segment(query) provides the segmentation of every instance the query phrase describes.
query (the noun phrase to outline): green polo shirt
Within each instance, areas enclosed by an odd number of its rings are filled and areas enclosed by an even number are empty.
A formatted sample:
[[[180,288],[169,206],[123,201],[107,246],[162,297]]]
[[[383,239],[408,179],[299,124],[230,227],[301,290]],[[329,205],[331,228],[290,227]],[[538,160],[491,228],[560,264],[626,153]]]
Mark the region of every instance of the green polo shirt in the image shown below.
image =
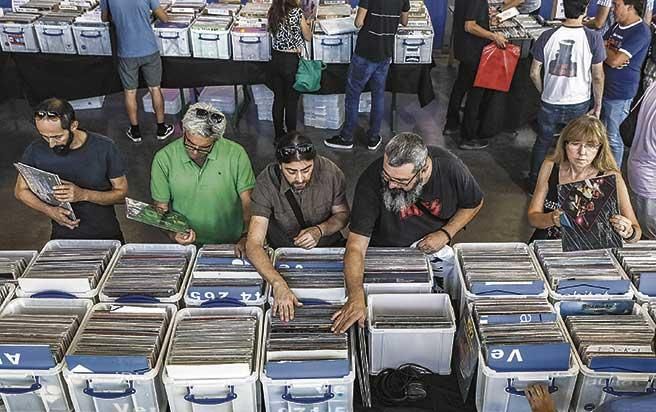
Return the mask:
[[[157,152],[152,163],[151,178],[151,196],[157,202],[170,203],[172,210],[184,214],[197,236],[196,242],[200,244],[212,244],[235,243],[244,231],[242,206],[239,194],[252,189],[255,184],[255,178],[249,158],[243,147],[239,144],[223,138],[217,141],[202,168],[189,157],[181,138],[172,142]]]

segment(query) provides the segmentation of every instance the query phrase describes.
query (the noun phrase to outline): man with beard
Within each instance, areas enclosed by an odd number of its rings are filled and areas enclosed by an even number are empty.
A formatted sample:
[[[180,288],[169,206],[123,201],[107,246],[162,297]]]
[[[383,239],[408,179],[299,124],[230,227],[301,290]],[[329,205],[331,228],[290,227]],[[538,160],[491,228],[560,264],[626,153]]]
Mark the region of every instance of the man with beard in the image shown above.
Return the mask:
[[[333,317],[333,332],[343,333],[356,321],[363,327],[366,314],[363,282],[365,254],[369,245],[379,247],[408,247],[416,243],[416,247],[427,254],[435,253],[450,242],[455,235],[476,216],[483,204],[483,195],[478,184],[463,163],[451,153],[438,147],[427,147],[418,134],[402,133],[393,138],[386,146],[384,157],[373,162],[361,175],[356,187],[349,234],[344,261],[344,271],[349,301]]]
[[[293,320],[294,308],[300,304],[283,279],[273,266],[264,249],[265,241],[272,247],[298,247],[306,249],[344,245],[340,231],[348,224],[349,210],[345,192],[345,178],[343,172],[330,160],[317,154],[311,141],[306,137],[294,132],[283,136],[278,143],[276,151],[276,162],[268,165],[259,175],[252,196],[251,217],[247,245],[247,254],[252,263],[265,280],[272,286],[274,299],[273,314],[279,314],[284,321]]]
[[[29,188],[23,177],[19,173],[15,186],[15,197],[31,208],[49,217],[52,221],[51,239],[107,239],[124,241],[113,205],[123,202],[128,190],[125,165],[116,145],[108,138],[98,134],[81,130],[73,108],[65,99],[51,98],[40,103],[34,113],[36,127],[41,137],[30,144],[25,151],[20,162],[39,169],[59,175],[62,180],[62,185],[54,187],[54,197],[60,202],[71,202],[76,219],[71,219],[69,210],[48,204],[39,199]]]
[[[226,123],[224,115],[208,103],[197,103],[189,107],[182,120],[183,137],[172,142],[156,153],[151,167],[151,195],[157,208],[163,212],[172,210],[185,216],[191,228],[188,233],[170,233],[171,240],[183,245],[194,244],[201,246],[205,244],[235,244],[235,254],[240,257],[245,251],[247,228],[250,217],[250,196],[255,183],[255,179],[249,158],[243,147],[237,143],[224,138]]]

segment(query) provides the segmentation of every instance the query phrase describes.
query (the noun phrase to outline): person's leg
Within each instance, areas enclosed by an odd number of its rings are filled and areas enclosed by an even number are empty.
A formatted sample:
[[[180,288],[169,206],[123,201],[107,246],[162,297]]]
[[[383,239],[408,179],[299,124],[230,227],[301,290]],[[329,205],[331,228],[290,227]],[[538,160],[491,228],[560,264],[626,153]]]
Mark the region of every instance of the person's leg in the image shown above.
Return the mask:
[[[141,133],[138,124],[138,113],[137,94],[139,74],[139,61],[135,58],[119,58],[118,63],[118,69],[119,75],[124,91],[124,99],[126,110],[130,124],[130,128],[126,132],[127,137],[136,143],[142,142]]]
[[[284,102],[285,120],[285,124],[287,132],[296,131],[297,121],[298,102],[300,95],[300,93],[294,89],[295,77],[298,69],[299,57],[296,53],[287,53],[291,56],[287,56],[285,64],[285,81],[286,85]]]
[[[150,93],[154,111],[156,116],[157,130],[157,140],[164,140],[173,134],[174,130],[173,125],[165,124],[165,103],[161,88],[162,74],[162,62],[159,53],[155,53],[142,59],[141,71]]]
[[[533,188],[537,181],[537,176],[541,166],[553,142],[554,135],[558,126],[558,121],[557,117],[559,112],[556,106],[541,101],[541,106],[537,115],[538,129],[538,133],[532,149],[531,158],[531,163],[529,175],[529,185]]]
[[[280,52],[274,51],[271,62],[269,65],[271,78],[271,84],[274,95],[272,110],[272,115],[275,134],[275,142],[285,134],[284,127],[284,102],[286,94],[285,87],[285,82],[280,71],[281,59]]]
[[[369,81],[372,97],[372,103],[371,107],[369,129],[367,133],[368,144],[369,149],[376,150],[379,146],[381,141],[380,132],[384,114],[385,91],[387,78],[391,62],[391,59],[378,63]]]
[[[622,123],[628,117],[632,100],[615,100],[603,99],[601,115],[600,117],[606,128],[610,147],[618,167],[621,168],[623,159],[624,149],[624,143],[620,133],[620,127]]]
[[[463,99],[466,93],[471,89],[474,80],[471,75],[468,65],[461,62],[459,64],[457,77],[453,85],[448,105],[446,121],[444,132],[449,134],[453,134],[457,132],[460,125],[460,111]]]
[[[126,109],[130,123],[132,127],[138,127],[138,111],[137,92],[136,88],[131,90],[124,90],[124,98]]]

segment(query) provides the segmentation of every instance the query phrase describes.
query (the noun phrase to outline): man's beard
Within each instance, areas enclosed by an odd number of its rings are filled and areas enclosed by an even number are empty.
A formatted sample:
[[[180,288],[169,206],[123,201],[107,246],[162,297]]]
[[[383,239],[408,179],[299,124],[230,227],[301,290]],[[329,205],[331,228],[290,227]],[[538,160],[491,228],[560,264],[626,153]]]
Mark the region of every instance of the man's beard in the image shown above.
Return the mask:
[[[68,138],[66,143],[62,145],[57,145],[53,147],[52,148],[53,152],[58,155],[61,156],[66,156],[71,150],[71,145],[73,141],[73,132],[69,130],[69,138]]]
[[[407,191],[402,189],[390,189],[387,183],[383,181],[383,201],[386,209],[394,213],[398,213],[402,210],[416,203],[423,191],[424,183],[418,181],[414,188]]]

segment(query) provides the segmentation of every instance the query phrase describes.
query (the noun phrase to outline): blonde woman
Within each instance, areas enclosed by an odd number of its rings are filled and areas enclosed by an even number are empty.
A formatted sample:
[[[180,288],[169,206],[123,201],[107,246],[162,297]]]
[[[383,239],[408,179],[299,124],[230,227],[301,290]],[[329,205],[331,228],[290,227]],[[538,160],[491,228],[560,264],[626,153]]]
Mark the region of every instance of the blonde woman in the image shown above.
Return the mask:
[[[530,225],[536,228],[531,240],[560,238],[560,215],[563,213],[558,202],[557,186],[605,175],[616,175],[619,214],[611,217],[610,221],[614,230],[627,242],[631,243],[640,240],[642,232],[630,202],[628,190],[611,152],[605,127],[598,118],[591,116],[582,116],[570,122],[563,130],[557,143],[555,153],[544,161],[540,169],[536,188],[528,208],[528,218]]]

